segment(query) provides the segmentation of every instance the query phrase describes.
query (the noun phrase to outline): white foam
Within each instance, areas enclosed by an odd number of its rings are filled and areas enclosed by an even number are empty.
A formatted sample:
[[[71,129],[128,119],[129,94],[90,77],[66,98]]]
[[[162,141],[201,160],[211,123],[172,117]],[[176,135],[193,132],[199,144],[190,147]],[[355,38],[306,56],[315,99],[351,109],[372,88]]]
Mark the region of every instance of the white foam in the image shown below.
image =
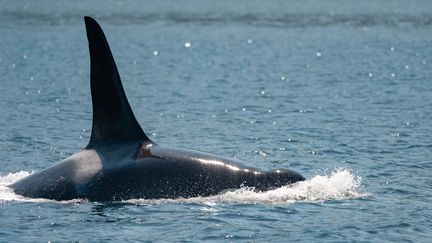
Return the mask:
[[[307,180],[290,185],[263,192],[255,192],[254,188],[244,187],[233,191],[229,191],[218,195],[207,197],[199,197],[184,199],[156,199],[152,200],[142,199],[127,200],[126,203],[130,203],[143,205],[169,203],[196,203],[208,205],[212,205],[222,203],[262,204],[284,204],[298,202],[320,202],[330,200],[340,200],[356,198],[368,196],[368,193],[364,192],[361,186],[361,177],[354,175],[353,172],[347,169],[336,169],[329,174],[317,175]],[[33,199],[24,197],[16,194],[7,186],[31,174],[31,172],[21,171],[16,173],[10,173],[0,177],[0,203],[11,201],[42,202],[57,202],[52,200],[42,199]],[[82,200],[73,200],[60,203],[75,203],[86,202]]]
[[[24,171],[19,171],[21,172],[14,173],[10,173],[6,175],[2,176],[0,176],[0,203],[3,203],[9,201],[20,201],[24,200],[25,202],[25,197],[23,197],[14,193],[11,188],[7,187],[9,185],[31,174],[31,173]]]
[[[1,175],[0,178],[0,204],[12,201],[23,202],[43,202],[66,203],[79,203],[85,201],[83,200],[76,200],[62,201],[62,202],[45,199],[39,198],[33,199],[35,198],[29,198],[19,195],[15,194],[12,189],[7,186],[10,185],[19,180],[33,173],[33,172],[22,171],[14,173],[10,173],[6,175]]]
[[[254,188],[246,187],[214,196],[206,197],[199,197],[184,199],[168,199],[146,200],[141,199],[135,200],[128,200],[127,202],[138,204],[154,204],[180,202],[198,203],[211,205],[221,203],[265,204],[284,204],[298,202],[321,202],[329,200],[339,200],[350,199],[368,196],[369,194],[363,191],[361,185],[361,177],[354,175],[349,169],[336,169],[328,175],[317,175],[307,180],[290,185],[281,187],[276,189],[263,192],[255,192]]]

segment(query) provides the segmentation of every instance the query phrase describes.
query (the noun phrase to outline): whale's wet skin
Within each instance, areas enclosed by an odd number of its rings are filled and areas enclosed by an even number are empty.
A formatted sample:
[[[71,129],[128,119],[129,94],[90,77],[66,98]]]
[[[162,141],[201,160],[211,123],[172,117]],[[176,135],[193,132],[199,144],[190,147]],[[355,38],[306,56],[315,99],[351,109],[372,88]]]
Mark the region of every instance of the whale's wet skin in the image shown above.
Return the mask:
[[[61,200],[68,200],[82,198],[94,201],[112,201],[145,198],[170,198],[206,196],[214,195],[229,189],[237,189],[242,186],[253,187],[257,190],[268,190],[305,180],[304,177],[292,171],[279,169],[272,172],[264,172],[257,169],[242,166],[240,161],[197,151],[182,149],[162,147],[151,141],[140,127],[127,101],[116,66],[105,37],[100,27],[95,20],[89,17],[85,18],[91,61],[91,86],[93,106],[93,123],[90,141],[85,149],[56,164],[49,168],[25,178],[11,185],[15,193],[28,197]]]
[[[105,242],[182,241],[295,242],[428,242],[432,238],[430,198],[432,194],[431,160],[432,106],[432,15],[432,1],[424,0],[403,1],[347,0],[306,1],[258,0],[183,1],[97,0],[80,2],[51,0],[27,1],[0,0],[0,242]],[[239,188],[224,190],[214,195],[173,198],[141,198],[110,202],[94,202],[84,198],[60,201],[46,198],[32,198],[15,193],[11,185],[40,174],[56,162],[72,156],[75,166],[71,171],[59,170],[64,177],[65,192],[82,195],[96,172],[111,171],[109,158],[122,158],[121,165],[131,164],[143,156],[157,160],[148,153],[139,153],[145,142],[118,150],[100,150],[87,146],[92,135],[92,98],[89,86],[89,50],[82,19],[84,15],[94,16],[101,24],[111,47],[131,109],[150,140],[154,142],[153,155],[159,149],[190,148],[232,158],[239,168],[274,172],[278,169],[291,169],[306,177],[304,181],[265,190],[243,185]],[[135,151],[128,162],[121,152]],[[205,160],[196,160],[191,163],[211,163]],[[34,188],[44,188],[34,180]],[[57,184],[47,179],[46,184]]]

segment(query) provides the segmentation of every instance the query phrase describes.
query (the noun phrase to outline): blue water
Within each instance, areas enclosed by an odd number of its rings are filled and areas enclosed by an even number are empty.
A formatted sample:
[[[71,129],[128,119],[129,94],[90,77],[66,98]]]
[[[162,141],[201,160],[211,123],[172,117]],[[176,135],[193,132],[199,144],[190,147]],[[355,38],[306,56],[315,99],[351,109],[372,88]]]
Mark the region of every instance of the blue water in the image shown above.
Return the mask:
[[[432,236],[432,1],[336,1],[197,1],[91,1],[87,4],[68,1],[0,1],[0,242],[63,241],[201,241],[280,242],[294,241],[317,242],[352,242],[384,241],[429,242]],[[247,188],[207,198],[167,200],[138,200],[108,204],[81,201],[59,202],[24,198],[11,192],[6,186],[35,171],[39,171],[83,148],[89,139],[91,124],[91,103],[89,85],[89,57],[83,21],[84,14],[97,18],[105,31],[117,63],[129,101],[142,127],[153,140],[164,145],[198,149],[247,161],[247,165],[265,169],[288,168],[299,172],[307,178],[305,182],[263,193],[256,193]]]

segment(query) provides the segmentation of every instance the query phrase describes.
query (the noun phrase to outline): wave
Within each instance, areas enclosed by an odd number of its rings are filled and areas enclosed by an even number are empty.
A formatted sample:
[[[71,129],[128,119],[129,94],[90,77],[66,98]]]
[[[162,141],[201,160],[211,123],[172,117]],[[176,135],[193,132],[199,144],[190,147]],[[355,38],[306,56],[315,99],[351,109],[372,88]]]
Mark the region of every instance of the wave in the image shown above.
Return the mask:
[[[146,205],[170,203],[196,203],[200,204],[227,203],[254,204],[285,204],[299,202],[321,202],[331,200],[342,200],[351,199],[368,196],[361,185],[361,177],[354,174],[351,170],[345,169],[335,169],[330,174],[316,175],[304,181],[263,192],[257,192],[251,187],[245,187],[235,190],[222,193],[214,196],[172,199],[134,199],[121,202],[126,203],[142,205]],[[36,199],[24,197],[16,194],[7,186],[31,174],[33,172],[21,171],[16,173],[10,173],[6,175],[0,176],[0,203],[13,201],[22,202],[41,202],[64,203],[83,203],[88,202],[85,200],[56,201],[45,199]]]
[[[157,12],[153,13],[133,13],[123,14],[119,13],[105,14],[97,14],[98,19],[102,19],[104,23],[109,23],[119,25],[128,25],[132,24],[145,25],[156,23],[164,23],[169,25],[188,24],[203,26],[222,25],[232,25],[264,27],[285,28],[326,27],[334,26],[357,27],[366,27],[383,26],[392,28],[411,27],[427,27],[432,25],[432,15],[427,13],[414,14],[394,13],[357,13],[345,14],[323,13],[285,13],[281,12],[271,13],[214,13],[208,12],[202,13],[190,12],[186,13],[182,12]],[[7,23],[31,25],[38,24],[62,25],[69,24],[82,24],[82,12],[76,13],[56,13],[58,14],[36,12],[30,11],[0,11],[0,24],[7,24]]]

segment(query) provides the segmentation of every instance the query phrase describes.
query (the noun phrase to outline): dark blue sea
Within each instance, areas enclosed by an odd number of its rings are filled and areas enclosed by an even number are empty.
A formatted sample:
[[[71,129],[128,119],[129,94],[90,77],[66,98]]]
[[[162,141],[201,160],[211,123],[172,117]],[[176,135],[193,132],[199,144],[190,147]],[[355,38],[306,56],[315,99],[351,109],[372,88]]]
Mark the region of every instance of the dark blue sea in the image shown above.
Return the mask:
[[[158,241],[171,242],[200,241],[247,242],[432,242],[432,1],[370,0],[284,1],[280,0],[156,1],[95,0],[87,2],[43,0],[38,1],[0,0],[0,242],[145,242]],[[134,200],[115,203],[102,203],[79,200],[61,202],[26,198],[15,194],[6,186],[63,159],[86,146],[90,136],[92,115],[89,82],[89,54],[83,19],[87,14],[99,21],[105,32],[118,66],[126,93],[139,122],[151,139],[160,144],[195,149],[244,160],[247,165],[265,169],[288,168],[305,175],[307,181],[265,192],[257,192],[249,187],[208,197],[150,200]]]

